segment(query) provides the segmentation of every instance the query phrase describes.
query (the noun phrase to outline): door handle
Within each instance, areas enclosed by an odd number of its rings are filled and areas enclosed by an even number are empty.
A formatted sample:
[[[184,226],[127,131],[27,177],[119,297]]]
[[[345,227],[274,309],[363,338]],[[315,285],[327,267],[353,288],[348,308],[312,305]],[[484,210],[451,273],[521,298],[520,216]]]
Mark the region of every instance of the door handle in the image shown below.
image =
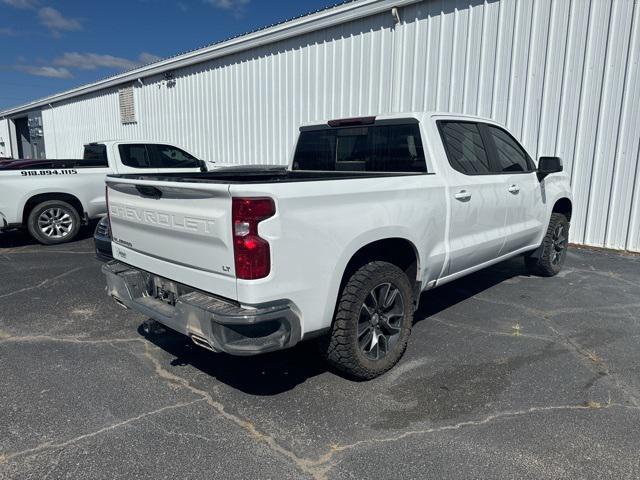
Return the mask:
[[[520,188],[518,185],[514,184],[508,188],[509,193],[518,194],[520,190]]]
[[[454,198],[463,201],[469,200],[471,197],[471,193],[466,190],[462,190],[460,191],[454,195]]]

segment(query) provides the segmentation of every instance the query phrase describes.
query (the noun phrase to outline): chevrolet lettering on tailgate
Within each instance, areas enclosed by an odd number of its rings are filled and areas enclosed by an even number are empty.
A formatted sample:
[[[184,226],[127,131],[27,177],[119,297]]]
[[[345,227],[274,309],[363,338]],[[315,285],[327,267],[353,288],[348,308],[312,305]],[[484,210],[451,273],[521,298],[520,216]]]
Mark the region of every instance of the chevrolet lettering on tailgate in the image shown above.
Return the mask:
[[[121,218],[125,220],[130,219],[138,222],[169,229],[173,229],[181,231],[190,231],[195,233],[208,234],[212,234],[214,231],[215,220],[211,219],[183,215],[147,209],[140,209],[129,205],[113,204],[109,204],[109,216]]]

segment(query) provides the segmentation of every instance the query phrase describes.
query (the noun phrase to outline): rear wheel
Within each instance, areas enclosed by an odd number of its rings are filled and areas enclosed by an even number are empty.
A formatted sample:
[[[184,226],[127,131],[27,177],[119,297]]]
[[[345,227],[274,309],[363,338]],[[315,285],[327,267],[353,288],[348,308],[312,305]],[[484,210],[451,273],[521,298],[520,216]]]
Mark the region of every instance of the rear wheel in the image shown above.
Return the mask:
[[[80,227],[80,217],[77,211],[72,205],[60,200],[49,200],[41,203],[35,206],[30,213],[28,219],[28,229],[30,234],[39,242],[46,245],[58,244],[71,241],[78,234]]]
[[[329,363],[349,376],[360,379],[369,379],[379,376],[394,366],[404,354],[412,326],[414,305],[412,287],[405,273],[395,265],[385,262],[376,261],[363,266],[354,273],[346,284],[341,294],[331,332],[321,343],[322,351]]]
[[[541,246],[538,251],[529,256],[525,257],[525,262],[526,266],[530,272],[536,275],[548,277],[554,276],[560,272],[565,261],[568,244],[569,229],[570,225],[566,216],[560,213],[552,213],[549,225]]]

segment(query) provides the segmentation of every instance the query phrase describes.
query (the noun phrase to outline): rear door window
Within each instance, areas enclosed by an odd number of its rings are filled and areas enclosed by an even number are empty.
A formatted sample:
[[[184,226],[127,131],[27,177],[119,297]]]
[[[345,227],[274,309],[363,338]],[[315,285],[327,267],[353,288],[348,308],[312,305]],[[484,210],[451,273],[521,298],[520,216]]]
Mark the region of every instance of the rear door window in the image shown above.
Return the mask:
[[[150,157],[150,161],[154,168],[200,168],[200,161],[188,153],[176,147],[162,144],[153,144],[148,146],[148,150]]]
[[[441,135],[450,164],[454,169],[461,173],[468,175],[483,175],[492,174],[489,158],[478,124],[473,122],[439,121],[439,126]]]
[[[143,169],[158,168],[151,164],[146,144],[123,144],[118,146],[122,164],[129,167]]]
[[[331,128],[301,131],[293,162],[293,170],[388,172],[426,172],[426,165],[419,127],[417,123],[379,125],[356,127]]]

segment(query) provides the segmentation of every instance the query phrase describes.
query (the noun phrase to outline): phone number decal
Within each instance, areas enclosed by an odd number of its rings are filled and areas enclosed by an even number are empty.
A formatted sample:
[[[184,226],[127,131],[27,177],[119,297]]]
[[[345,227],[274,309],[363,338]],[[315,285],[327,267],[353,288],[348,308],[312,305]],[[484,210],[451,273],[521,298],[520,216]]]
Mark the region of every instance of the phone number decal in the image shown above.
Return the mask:
[[[75,169],[64,169],[60,170],[56,169],[57,170],[42,170],[22,171],[21,174],[23,176],[33,176],[54,175],[73,175],[79,172]]]

